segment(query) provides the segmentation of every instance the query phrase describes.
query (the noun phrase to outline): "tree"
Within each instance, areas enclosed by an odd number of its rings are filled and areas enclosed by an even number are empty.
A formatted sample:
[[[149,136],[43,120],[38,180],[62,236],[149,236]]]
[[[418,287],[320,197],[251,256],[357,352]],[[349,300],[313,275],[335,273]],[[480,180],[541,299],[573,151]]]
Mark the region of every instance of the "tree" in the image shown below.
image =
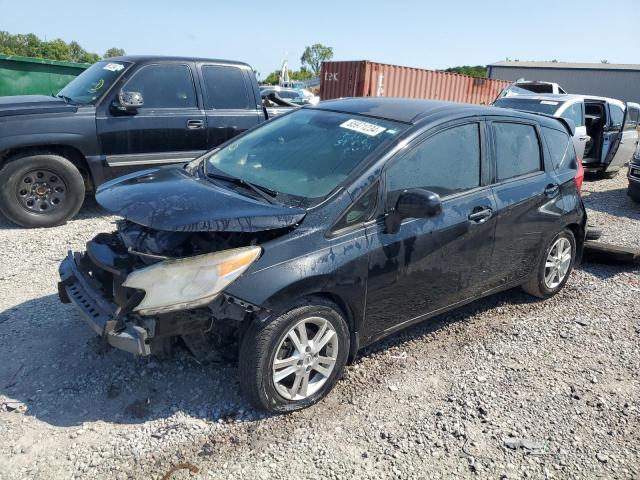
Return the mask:
[[[98,54],[84,50],[78,42],[72,41],[67,44],[63,39],[57,39],[50,41],[44,41],[33,34],[11,34],[5,31],[0,31],[0,54],[21,56],[37,58],[46,58],[57,60],[87,63],[94,63],[100,60],[100,56]],[[113,56],[125,54],[122,49],[112,48],[107,51],[105,55]]]
[[[314,45],[306,47],[300,59],[303,68],[309,70],[313,76],[319,75],[321,62],[330,60],[333,56],[333,48],[319,44],[314,44]]]
[[[114,47],[110,48],[104,53],[103,58],[109,58],[114,57],[123,56],[126,54],[124,50],[124,49]]]
[[[452,67],[444,70],[445,72],[454,73],[471,76],[478,78],[487,78],[487,67],[482,65],[472,66],[464,65],[462,66]]]

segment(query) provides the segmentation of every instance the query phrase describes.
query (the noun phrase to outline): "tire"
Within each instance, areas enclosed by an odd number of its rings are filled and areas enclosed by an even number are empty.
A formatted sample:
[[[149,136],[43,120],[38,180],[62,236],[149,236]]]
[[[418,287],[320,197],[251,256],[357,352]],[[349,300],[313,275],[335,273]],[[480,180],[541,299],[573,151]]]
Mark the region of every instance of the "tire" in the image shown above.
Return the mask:
[[[239,358],[239,371],[241,388],[252,404],[258,408],[275,413],[289,412],[306,408],[318,402],[331,390],[342,374],[347,360],[349,348],[349,331],[343,316],[335,305],[323,299],[315,298],[298,304],[266,325],[256,321],[247,330],[241,344]],[[290,330],[295,329],[297,339],[301,340],[300,326],[303,322],[309,340],[307,344],[309,353],[301,355],[289,336]],[[316,355],[314,351],[314,328],[319,328],[315,332],[321,341],[327,336],[331,337]],[[277,359],[288,366],[273,367]],[[326,322],[324,333],[319,332],[321,322]],[[308,375],[306,395],[303,389],[305,385],[304,374]],[[330,364],[325,361],[334,356],[333,366],[328,370]],[[276,382],[276,374],[281,376],[280,383]],[[296,397],[292,396],[291,392],[296,392]],[[332,328],[333,334],[327,335]],[[289,375],[285,375],[288,371],[293,371]],[[296,386],[299,375],[301,379]],[[323,374],[315,369],[323,370]]]
[[[523,290],[533,296],[544,299],[548,298],[558,293],[565,285],[573,269],[575,262],[577,249],[575,237],[570,230],[566,229],[556,235],[546,246],[544,252],[539,261],[535,271],[526,283],[521,286]],[[571,249],[569,263],[566,271],[557,284],[554,280],[550,285],[545,278],[545,275],[550,275],[552,267],[548,269],[547,265],[551,252],[559,242],[566,245],[562,240],[568,241]]]
[[[63,224],[78,213],[84,200],[85,188],[83,177],[75,166],[67,159],[59,155],[43,153],[12,157],[0,170],[0,211],[13,223],[27,228],[49,227]]]

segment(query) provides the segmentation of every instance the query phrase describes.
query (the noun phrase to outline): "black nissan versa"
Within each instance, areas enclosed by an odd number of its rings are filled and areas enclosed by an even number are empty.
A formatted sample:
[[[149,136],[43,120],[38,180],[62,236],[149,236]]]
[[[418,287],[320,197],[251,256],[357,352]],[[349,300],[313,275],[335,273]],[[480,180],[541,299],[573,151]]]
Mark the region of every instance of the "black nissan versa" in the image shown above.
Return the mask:
[[[97,192],[97,201],[108,210],[122,216],[114,233],[102,233],[89,242],[85,253],[70,253],[60,266],[60,300],[74,303],[90,326],[110,345],[142,356],[162,352],[181,341],[199,358],[237,346],[241,387],[256,406],[273,411],[288,411],[310,406],[328,393],[359,349],[395,331],[488,294],[516,286],[543,299],[561,290],[583,250],[586,216],[579,192],[582,181],[571,139],[572,125],[561,119],[489,107],[394,98],[362,98],[331,101],[282,115],[237,137],[183,167],[158,167],[106,182]]]

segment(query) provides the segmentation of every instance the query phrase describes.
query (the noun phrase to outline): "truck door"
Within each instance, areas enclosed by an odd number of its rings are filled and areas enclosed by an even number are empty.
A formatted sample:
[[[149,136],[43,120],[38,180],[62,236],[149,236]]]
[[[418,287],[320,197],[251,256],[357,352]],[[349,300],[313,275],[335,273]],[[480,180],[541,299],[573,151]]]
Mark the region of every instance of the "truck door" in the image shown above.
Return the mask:
[[[133,170],[144,168],[151,165],[186,162],[203,153],[207,148],[206,118],[203,109],[199,109],[194,80],[194,73],[190,64],[178,62],[161,62],[143,66],[133,74],[124,84],[121,91],[138,92],[142,94],[144,105],[135,112],[121,112],[110,106],[119,92],[114,92],[106,107],[96,114],[97,130],[102,153],[109,168],[106,176],[111,178]]]
[[[260,96],[256,99],[249,76],[254,74],[247,69],[234,65],[212,64],[204,64],[200,66],[203,82],[204,104],[207,126],[207,144],[209,148],[215,147],[235,136],[265,120]]]
[[[589,136],[587,134],[585,119],[585,114],[584,101],[580,100],[573,103],[568,104],[560,114],[562,118],[573,120],[575,127],[575,133],[573,137],[574,148],[579,159],[582,160],[584,156],[585,148]]]
[[[617,171],[625,164],[630,161],[637,145],[638,135],[636,128],[637,120],[635,123],[631,120],[634,116],[637,118],[637,110],[633,105],[625,104],[624,112],[618,104],[609,103],[609,113],[608,130],[605,135],[609,135],[610,146],[604,161],[607,166],[606,171],[611,172]]]

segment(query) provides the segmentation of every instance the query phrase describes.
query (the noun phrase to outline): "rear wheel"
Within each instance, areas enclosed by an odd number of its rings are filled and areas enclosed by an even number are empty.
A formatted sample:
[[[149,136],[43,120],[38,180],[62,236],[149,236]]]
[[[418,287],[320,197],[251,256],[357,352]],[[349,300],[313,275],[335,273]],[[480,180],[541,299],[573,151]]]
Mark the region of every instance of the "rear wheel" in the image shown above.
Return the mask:
[[[78,212],[84,200],[85,186],[82,176],[76,167],[66,158],[52,154],[38,154],[25,156],[15,157],[8,161],[0,171],[0,211],[12,222],[25,227],[48,227],[63,224]]]
[[[534,296],[541,298],[548,298],[556,294],[563,288],[567,281],[574,266],[576,254],[576,243],[574,235],[570,230],[566,229],[561,232],[552,239],[547,246],[534,273],[526,283],[522,285],[524,291]]]
[[[342,374],[349,350],[349,335],[345,320],[334,305],[321,299],[314,299],[311,303],[293,308],[265,326],[259,323],[253,324],[246,333],[241,345],[239,363],[240,382],[243,390],[251,402],[259,408],[274,412],[283,412],[297,410],[313,405],[325,396],[333,387]]]

